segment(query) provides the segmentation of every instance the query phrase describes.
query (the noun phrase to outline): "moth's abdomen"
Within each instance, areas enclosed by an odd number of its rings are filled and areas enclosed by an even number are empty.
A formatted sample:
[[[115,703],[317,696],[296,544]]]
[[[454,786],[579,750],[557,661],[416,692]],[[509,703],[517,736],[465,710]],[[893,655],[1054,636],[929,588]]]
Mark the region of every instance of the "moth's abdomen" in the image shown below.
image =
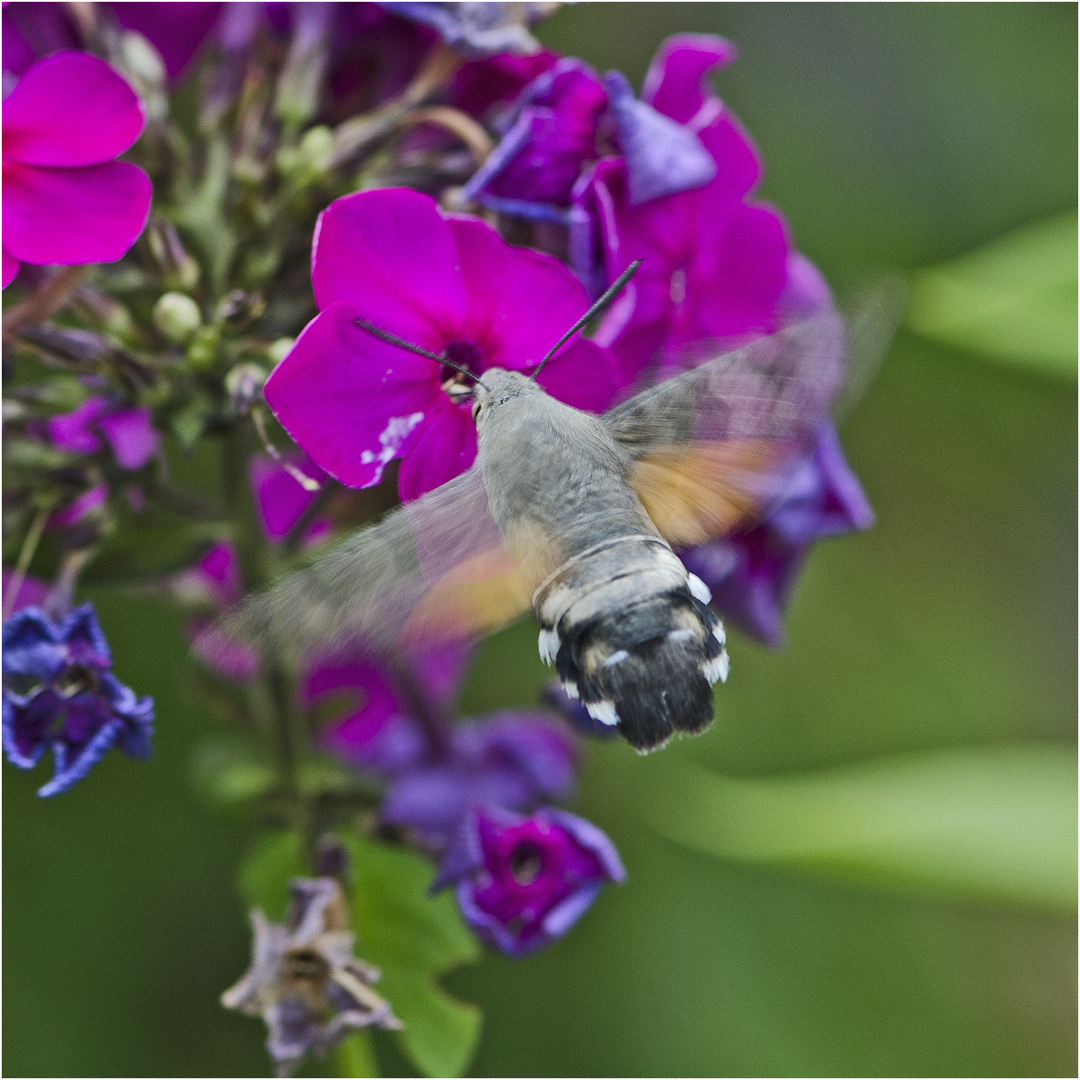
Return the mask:
[[[708,592],[704,584],[689,574],[665,543],[644,537],[623,539],[618,552],[613,544],[565,567],[538,591],[536,608],[541,623],[540,652],[546,662],[553,662],[570,697],[579,697],[594,718],[617,728],[637,750],[644,752],[661,747],[675,732],[700,733],[713,719],[712,684],[727,677],[728,665],[723,626],[707,604]]]

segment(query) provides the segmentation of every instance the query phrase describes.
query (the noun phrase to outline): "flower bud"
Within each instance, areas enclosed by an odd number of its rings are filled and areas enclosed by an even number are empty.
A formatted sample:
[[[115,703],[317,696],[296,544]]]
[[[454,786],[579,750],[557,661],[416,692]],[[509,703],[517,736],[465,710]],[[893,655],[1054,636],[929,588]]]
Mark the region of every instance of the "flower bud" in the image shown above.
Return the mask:
[[[252,362],[244,362],[231,369],[225,377],[225,387],[234,410],[242,415],[247,412],[251,405],[260,400],[267,375],[264,369]]]
[[[266,306],[265,299],[257,292],[247,292],[238,289],[231,291],[220,303],[215,314],[215,321],[222,324],[229,330],[241,330],[262,314]]]
[[[275,364],[279,363],[291,350],[295,343],[295,338],[289,337],[281,337],[270,344],[267,348],[266,353],[271,362]]]
[[[161,219],[151,220],[146,232],[147,243],[154,258],[163,272],[166,285],[172,287],[189,291],[197,284],[200,276],[200,269],[198,264],[186,251],[173,225]]]
[[[198,304],[190,297],[178,292],[169,292],[162,295],[154,306],[152,314],[153,321],[158,330],[173,344],[183,344],[189,341],[202,326],[202,318]]]
[[[120,63],[124,73],[135,87],[146,109],[148,121],[155,122],[163,120],[168,113],[168,102],[166,94],[167,71],[160,53],[148,39],[136,31],[128,30],[123,33],[120,40]]]
[[[216,357],[217,349],[220,339],[220,328],[216,326],[203,326],[196,334],[188,347],[187,354],[189,363],[195,368],[208,368],[212,366]]]

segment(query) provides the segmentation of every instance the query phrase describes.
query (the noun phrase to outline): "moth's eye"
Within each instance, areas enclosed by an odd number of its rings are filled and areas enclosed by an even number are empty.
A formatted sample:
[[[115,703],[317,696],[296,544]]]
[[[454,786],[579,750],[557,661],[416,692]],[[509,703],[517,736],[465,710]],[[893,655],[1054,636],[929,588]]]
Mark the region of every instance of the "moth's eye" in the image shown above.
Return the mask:
[[[482,407],[481,402],[475,401],[472,406],[472,418],[475,424],[477,420]]]

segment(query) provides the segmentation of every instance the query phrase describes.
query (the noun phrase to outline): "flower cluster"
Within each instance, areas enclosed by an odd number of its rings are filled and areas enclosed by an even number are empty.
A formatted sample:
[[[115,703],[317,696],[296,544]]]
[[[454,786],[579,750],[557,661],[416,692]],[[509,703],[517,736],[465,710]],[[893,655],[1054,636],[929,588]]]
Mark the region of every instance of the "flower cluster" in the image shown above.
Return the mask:
[[[623,77],[541,47],[531,30],[556,4],[49,4],[4,5],[4,171],[5,403],[4,753],[27,769],[51,749],[56,770],[40,795],[64,793],[115,745],[137,759],[149,756],[154,704],[120,683],[92,605],[74,602],[80,588],[122,586],[172,603],[196,659],[188,684],[207,710],[234,726],[232,755],[213,752],[216,783],[257,822],[283,828],[306,863],[283,925],[256,913],[253,967],[222,1000],[267,1022],[270,1054],[282,1074],[366,1026],[409,1030],[409,1000],[384,1002],[371,987],[379,974],[355,958],[346,915],[347,874],[318,865],[319,843],[348,830],[414,858],[479,940],[518,958],[562,937],[625,868],[600,829],[561,807],[574,798],[582,737],[610,736],[603,712],[551,691],[547,705],[461,719],[454,709],[476,642],[411,640],[393,650],[341,633],[289,650],[241,636],[236,615],[248,598],[398,504],[422,514],[429,495],[471,468],[479,454],[472,387],[498,369],[533,376],[549,397],[596,415],[711,357],[835,310],[827,283],[795,247],[780,211],[757,200],[762,157],[707,79],[735,59],[733,45],[708,35],[678,35],[663,43],[638,94]],[[873,516],[829,417],[815,408],[804,439],[772,471],[758,516],[683,552],[699,611],[708,602],[751,635],[777,645],[796,577],[816,539],[870,526]],[[593,326],[562,339],[633,264],[638,272]]]

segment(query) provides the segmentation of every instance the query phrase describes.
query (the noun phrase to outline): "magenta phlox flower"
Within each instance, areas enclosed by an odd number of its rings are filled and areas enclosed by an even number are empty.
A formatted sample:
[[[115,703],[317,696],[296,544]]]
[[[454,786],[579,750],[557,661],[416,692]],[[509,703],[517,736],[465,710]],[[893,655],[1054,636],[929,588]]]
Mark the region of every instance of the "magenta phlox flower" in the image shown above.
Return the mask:
[[[507,245],[492,228],[473,218],[443,216],[432,198],[408,189],[379,189],[339,198],[320,216],[313,244],[312,274],[318,313],[265,383],[264,396],[284,428],[319,466],[347,486],[366,487],[378,483],[389,461],[402,457],[398,488],[407,501],[446,482],[473,465],[477,437],[471,415],[470,382],[451,369],[378,339],[356,325],[363,320],[481,375],[491,367],[528,371],[589,306],[585,291],[567,267],[548,255]],[[609,353],[585,338],[575,338],[543,369],[538,380],[550,394],[580,408],[600,411],[612,403],[620,385]]]
[[[103,396],[93,396],[72,412],[57,415],[47,419],[46,428],[50,440],[57,448],[71,453],[91,455],[101,452],[106,444],[110,447],[117,462],[123,469],[134,470],[141,468],[157,453],[161,437],[152,425],[152,413],[146,408],[120,405]]]
[[[596,339],[611,347],[627,376],[637,375],[654,358],[677,359],[686,348],[728,347],[779,327],[778,303],[785,286],[789,247],[784,221],[774,209],[749,201],[762,173],[757,151],[737,121],[715,96],[702,90],[701,79],[708,69],[729,62],[734,52],[725,41],[701,35],[680,35],[664,43],[645,81],[643,98],[658,111],[694,131],[716,164],[715,178],[700,186],[635,204],[627,163],[618,158],[604,158],[583,176],[574,192],[575,210],[571,225],[571,260],[580,277],[596,290],[636,259],[643,259],[640,270],[600,328]]]
[[[264,534],[271,543],[278,543],[286,539],[307,511],[318,492],[302,485],[291,471],[267,455],[256,455],[249,462],[249,478]],[[289,454],[287,459],[292,469],[320,484],[327,479],[325,472],[302,453]],[[309,523],[302,538],[302,545],[309,546],[327,535],[332,529],[332,522],[326,517],[318,517]]]
[[[67,51],[45,58],[28,69],[3,103],[3,286],[11,282],[21,261],[36,264],[74,264],[118,261],[127,251],[147,224],[152,188],[148,176],[135,165],[112,160],[135,143],[145,124],[144,110],[129,85],[103,61],[83,53]]]
[[[42,798],[59,794],[84,777],[112,746],[118,746],[135,759],[150,757],[154,702],[148,697],[139,698],[111,674],[112,656],[92,605],[87,602],[56,623],[35,606],[22,609],[5,621],[3,629],[3,746],[8,759],[20,768],[31,769],[51,747],[55,761],[54,777],[37,792]]]
[[[861,487],[846,460],[832,422],[822,421],[815,431],[813,448],[790,465],[782,481],[782,493],[772,510],[760,524],[681,554],[685,565],[707,583],[713,594],[712,603],[723,616],[772,647],[784,641],[782,617],[795,581],[815,540],[871,527],[875,518]]]
[[[500,211],[535,219],[570,223],[572,192],[585,166],[601,155],[600,144],[616,142],[626,166],[632,203],[705,184],[716,174],[716,163],[693,131],[656,111],[650,104],[637,100],[625,78],[618,72],[608,72],[602,79],[583,61],[566,57],[530,83],[503,122],[504,133],[499,145],[465,187],[465,195]]]
[[[605,882],[623,882],[626,874],[614,845],[600,829],[583,818],[546,806],[527,818],[494,807],[474,805],[465,816],[432,886],[433,891],[455,884],[458,904],[466,921],[480,938],[512,957],[522,957],[548,945],[566,933],[587,910]]]
[[[333,706],[342,713],[320,734],[321,745],[357,767],[378,776],[392,776],[419,765],[427,755],[427,739],[420,723],[410,712],[403,694],[386,665],[367,655],[355,654],[350,656],[324,658],[315,663],[306,674],[299,688],[300,704],[306,708]]]
[[[174,576],[169,583],[169,592],[194,614],[188,623],[187,632],[194,654],[225,677],[237,681],[249,681],[257,675],[260,664],[258,653],[248,644],[229,637],[221,627],[219,617],[240,602],[243,590],[240,561],[235,546],[227,539],[213,544],[194,566]],[[315,497],[315,493],[305,489],[283,465],[266,455],[255,455],[249,463],[249,477],[263,534],[272,543],[279,543],[289,536]],[[300,542],[304,545],[314,544],[333,529],[329,519],[317,516],[305,529]],[[289,456],[291,467],[313,480],[322,480],[326,475],[301,453]]]

